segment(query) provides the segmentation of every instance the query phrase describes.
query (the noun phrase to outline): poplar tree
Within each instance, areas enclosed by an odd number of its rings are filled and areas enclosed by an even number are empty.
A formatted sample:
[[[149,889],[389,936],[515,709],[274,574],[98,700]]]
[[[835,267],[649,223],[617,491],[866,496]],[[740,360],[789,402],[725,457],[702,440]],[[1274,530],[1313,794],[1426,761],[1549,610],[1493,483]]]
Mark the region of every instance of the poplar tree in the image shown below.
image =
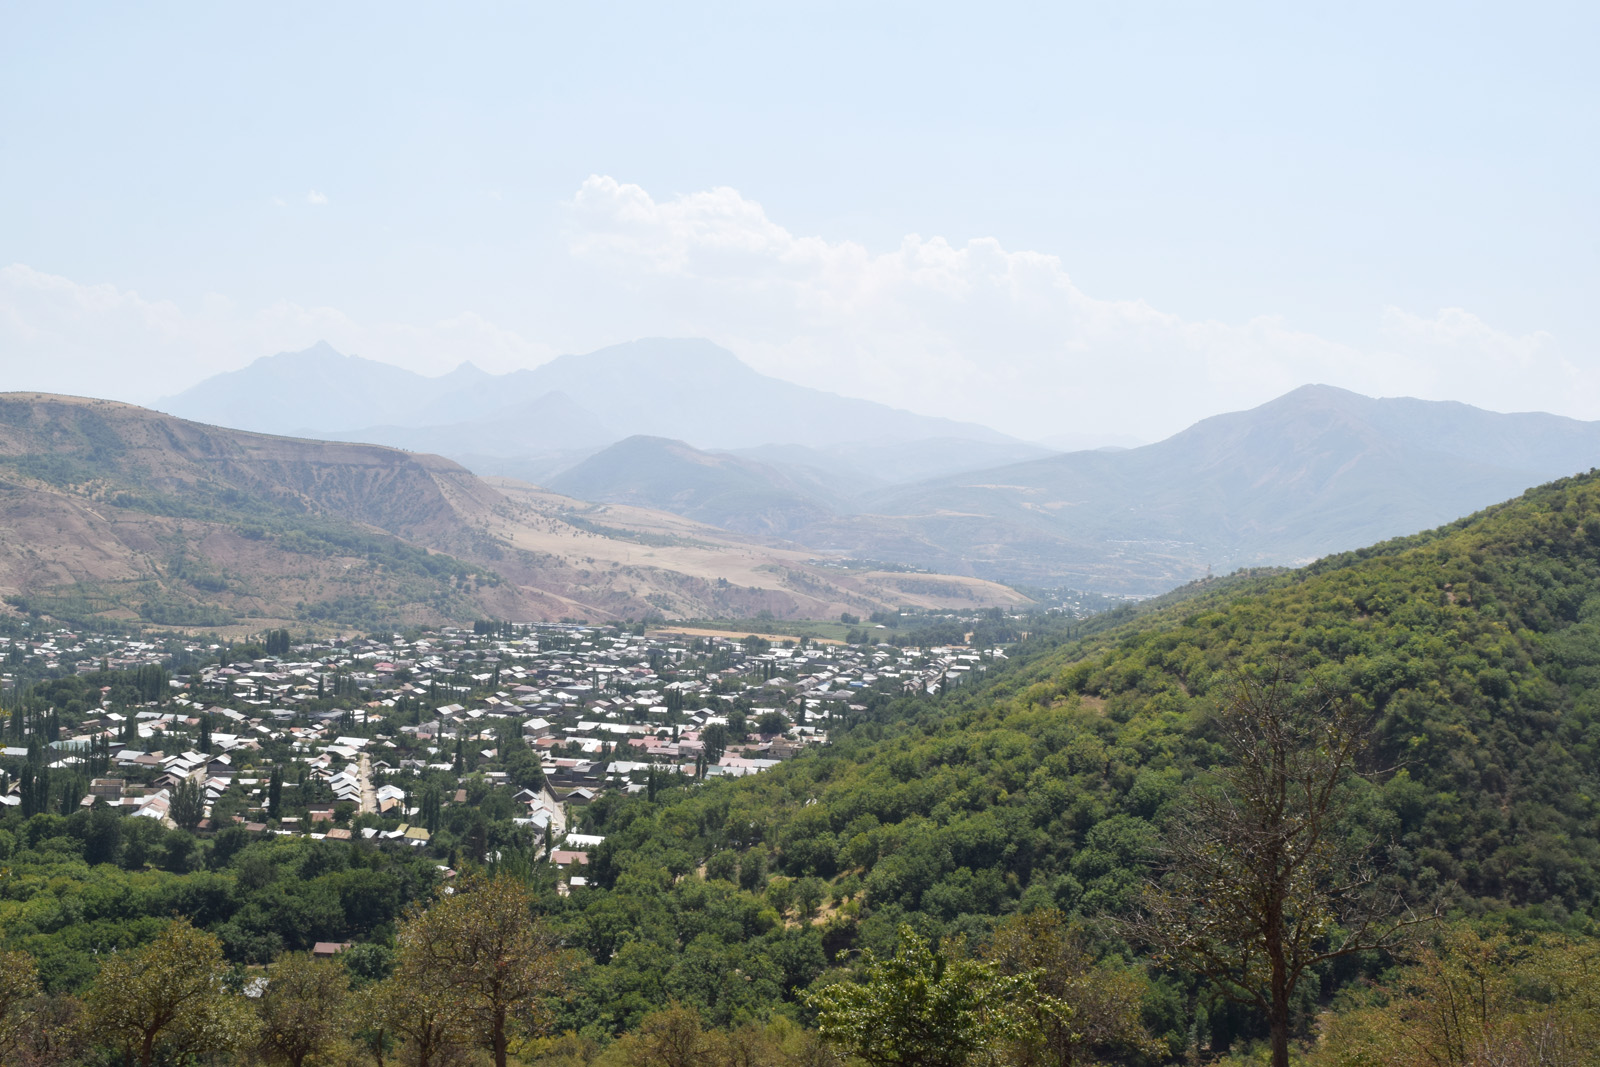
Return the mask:
[[[186,778],[176,786],[169,807],[169,814],[175,824],[185,830],[193,831],[204,817],[204,801],[199,786],[191,779]]]

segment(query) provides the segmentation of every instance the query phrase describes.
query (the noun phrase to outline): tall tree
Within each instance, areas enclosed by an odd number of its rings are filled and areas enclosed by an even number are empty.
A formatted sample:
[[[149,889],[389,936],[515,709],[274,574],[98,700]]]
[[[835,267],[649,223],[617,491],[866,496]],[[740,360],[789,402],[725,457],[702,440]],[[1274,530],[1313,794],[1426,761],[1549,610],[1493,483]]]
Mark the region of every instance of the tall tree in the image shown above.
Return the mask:
[[[721,759],[726,750],[729,740],[728,728],[719,723],[714,723],[702,731],[700,739],[702,743],[704,755],[708,764],[715,764]]]
[[[103,799],[98,799],[90,813],[84,837],[84,860],[91,865],[115,862],[121,844],[123,832],[123,818],[107,805]]]
[[[169,810],[170,817],[180,828],[191,831],[196,828],[204,816],[204,801],[198,784],[191,778],[185,778],[177,784],[173,792]]]
[[[269,780],[267,807],[268,817],[274,819],[281,818],[282,810],[282,767],[274,764]]]
[[[1164,832],[1162,879],[1146,887],[1143,912],[1133,923],[1134,932],[1158,949],[1160,959],[1205,975],[1227,998],[1259,1008],[1267,1017],[1273,1067],[1288,1067],[1293,992],[1311,967],[1329,959],[1385,946],[1415,917],[1396,918],[1403,901],[1382,891],[1367,849],[1344,823],[1350,808],[1349,786],[1367,735],[1368,716],[1352,702],[1331,697],[1311,686],[1298,693],[1281,668],[1264,679],[1239,675],[1226,702],[1210,723],[1230,756],[1225,766],[1192,791]]]
[[[442,812],[442,798],[438,785],[430,783],[424,790],[421,800],[419,814],[425,827],[431,835],[438,831]]]
[[[516,1037],[537,1033],[548,1020],[548,999],[564,985],[565,955],[551,933],[532,917],[530,892],[522,882],[509,876],[470,875],[457,881],[453,892],[407,920],[398,936],[402,971],[427,976],[427,980],[452,990],[459,999],[461,1016],[467,1022],[476,1040],[493,1054],[496,1067],[505,1067],[510,1043]]]
[[[193,1053],[224,1051],[246,1044],[254,1035],[255,1021],[246,1001],[227,992],[223,983],[225,965],[218,939],[181,919],[170,922],[152,942],[133,950],[111,955],[102,966],[87,1000],[90,1031],[116,1046],[128,1058],[148,1067],[158,1059],[179,1060]]]
[[[256,1004],[260,1023],[259,1048],[268,1060],[300,1067],[308,1060],[337,1047],[348,1028],[344,1010],[349,988],[349,976],[337,961],[318,960],[304,953],[287,953],[267,969],[267,987]]]

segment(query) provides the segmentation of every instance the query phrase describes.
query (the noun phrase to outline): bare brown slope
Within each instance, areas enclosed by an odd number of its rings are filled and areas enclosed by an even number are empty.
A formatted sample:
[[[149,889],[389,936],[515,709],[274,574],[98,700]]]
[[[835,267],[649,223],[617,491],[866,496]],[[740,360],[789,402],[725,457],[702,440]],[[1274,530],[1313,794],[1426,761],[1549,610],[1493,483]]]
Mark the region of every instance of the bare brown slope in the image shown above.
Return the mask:
[[[35,394],[0,394],[0,455],[45,456],[82,465],[85,473],[110,485],[184,495],[232,490],[255,495],[291,511],[337,515],[400,535],[424,539],[455,534],[455,500],[490,507],[497,496],[459,465],[440,457],[363,444],[304,440],[203,425],[115,402]]]
[[[349,627],[386,621],[444,622],[485,616],[525,619],[730,616],[769,611],[779,617],[824,616],[885,606],[1006,603],[1020,600],[1010,589],[968,579],[841,570],[812,565],[805,550],[748,544],[721,530],[642,510],[596,507],[513,482],[490,485],[450,460],[373,445],[301,440],[202,425],[114,402],[35,394],[0,394],[0,591],[56,614],[131,618],[185,625],[307,623]]]

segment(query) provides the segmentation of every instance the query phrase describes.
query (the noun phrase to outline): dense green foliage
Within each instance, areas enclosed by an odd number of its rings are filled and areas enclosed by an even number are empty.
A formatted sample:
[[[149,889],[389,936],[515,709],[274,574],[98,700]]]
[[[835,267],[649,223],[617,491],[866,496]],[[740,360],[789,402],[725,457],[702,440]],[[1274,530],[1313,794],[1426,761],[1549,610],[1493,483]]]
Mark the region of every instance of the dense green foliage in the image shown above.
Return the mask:
[[[1600,785],[1600,709],[1594,687],[1600,660],[1600,479],[1556,483],[1463,523],[1293,572],[1198,590],[1163,610],[1137,613],[1108,632],[1024,657],[981,689],[922,704],[909,698],[876,708],[824,752],[747,779],[592,809],[594,828],[610,835],[593,868],[600,887],[564,903],[563,922],[596,959],[581,1012],[608,1027],[628,1026],[648,1004],[673,995],[723,1018],[793,993],[852,947],[892,952],[895,926],[906,920],[925,933],[963,933],[980,942],[1000,915],[1048,905],[1085,919],[1126,914],[1134,903],[1164,814],[1185,783],[1220,758],[1205,717],[1234,668],[1277,661],[1367,706],[1375,721],[1377,779],[1356,802],[1365,829],[1393,842],[1388,858],[1415,901],[1435,896],[1473,912],[1517,908],[1532,921],[1583,923],[1600,907],[1600,845],[1595,822]],[[1157,990],[1148,1008],[1162,1029],[1191,1025]],[[738,971],[748,977],[731,1004],[720,978]],[[817,898],[833,900],[825,921],[804,921]],[[1220,1008],[1208,1024],[1223,1031],[1239,1023]],[[705,862],[707,879],[681,877]]]
[[[236,963],[266,962],[286,950],[307,950],[317,941],[386,940],[405,905],[428,896],[439,877],[433,862],[358,845],[290,838],[255,839],[241,828],[226,829],[203,847],[184,830],[166,830],[150,819],[120,817],[105,808],[66,816],[36,815],[25,822],[9,819],[0,830],[0,926],[7,948],[26,950],[34,956],[47,991],[78,991],[94,977],[100,954],[145,943],[175,914],[220,937],[225,953]]]

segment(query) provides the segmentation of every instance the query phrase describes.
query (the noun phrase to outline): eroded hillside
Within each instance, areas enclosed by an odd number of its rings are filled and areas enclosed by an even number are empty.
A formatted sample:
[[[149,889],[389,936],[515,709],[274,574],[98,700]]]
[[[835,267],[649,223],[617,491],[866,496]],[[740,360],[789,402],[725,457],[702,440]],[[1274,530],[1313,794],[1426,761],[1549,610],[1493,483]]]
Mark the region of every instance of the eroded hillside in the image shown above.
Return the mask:
[[[262,625],[291,622],[357,627],[382,621],[435,622],[491,616],[518,619],[685,617],[723,615],[823,616],[895,606],[980,605],[1021,601],[1010,589],[971,579],[817,565],[803,548],[745,542],[723,530],[640,509],[594,506],[506,480],[492,485],[447,459],[378,446],[285,438],[202,425],[114,402],[34,394],[0,396],[0,591],[24,606],[67,617],[98,616],[188,626]]]

